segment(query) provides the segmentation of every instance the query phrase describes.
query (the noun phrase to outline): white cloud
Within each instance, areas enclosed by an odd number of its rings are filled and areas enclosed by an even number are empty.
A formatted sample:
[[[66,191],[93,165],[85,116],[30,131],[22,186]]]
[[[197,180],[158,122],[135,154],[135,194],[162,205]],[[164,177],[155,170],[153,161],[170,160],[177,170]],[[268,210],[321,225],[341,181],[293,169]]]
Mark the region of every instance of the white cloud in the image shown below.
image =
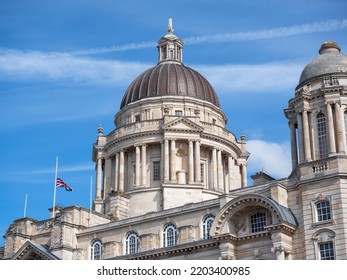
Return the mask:
[[[220,43],[240,41],[250,41],[262,39],[269,39],[299,35],[311,33],[328,32],[335,30],[343,29],[347,27],[347,20],[345,19],[340,20],[336,19],[330,20],[286,27],[282,27],[257,31],[240,32],[232,33],[224,33],[211,35],[207,35],[184,38],[183,39],[186,45],[193,44]],[[132,43],[116,46],[80,50],[73,53],[77,55],[89,55],[106,53],[124,51],[147,48],[155,46],[156,42],[143,42],[139,43]]]
[[[71,54],[55,52],[24,51],[8,49],[0,49],[0,79],[17,80],[32,80],[36,81],[41,80],[49,80],[58,81],[67,80],[75,82],[108,85],[128,85],[137,75],[150,66],[143,63],[135,62],[124,62],[118,61],[75,56]]]
[[[219,92],[236,92],[243,93],[267,91],[268,92],[277,92],[281,90],[292,90],[298,82],[299,76],[304,65],[300,63],[291,63],[286,61],[284,62],[261,64],[242,64],[213,66],[199,65],[193,67],[206,77],[213,87]]]
[[[263,39],[270,39],[289,36],[300,35],[309,33],[326,32],[342,29],[347,27],[347,19],[340,20],[334,19],[326,21],[292,26],[256,31],[229,33],[191,37],[184,39],[185,44],[215,43],[229,42],[238,41],[247,41]]]
[[[59,173],[71,172],[86,171],[91,171],[95,169],[95,168],[96,167],[91,164],[75,164],[77,165],[63,166],[59,167]],[[54,174],[55,172],[55,167],[50,167],[52,168],[45,168],[41,169],[29,170],[23,171],[23,174],[29,175],[46,174]]]
[[[248,162],[248,174],[252,175],[259,171],[263,171],[271,176],[277,178],[281,178],[288,177],[291,171],[291,159],[290,144],[289,142],[281,143],[268,142],[261,140],[248,140],[247,143],[247,150],[251,153]]]
[[[4,49],[0,49],[0,79],[4,80],[41,81],[70,81],[78,83],[93,84],[111,86],[128,86],[136,76],[145,70],[153,66],[145,63],[137,62],[125,62],[114,60],[98,59],[87,57],[81,57],[66,53],[50,52],[48,53],[36,51],[24,51]],[[199,65],[192,66],[204,75],[218,91],[251,92],[267,91],[271,92],[294,87],[298,79],[298,74],[302,68],[301,64],[297,64],[285,62],[280,62],[276,63],[252,65],[241,64],[237,65]]]

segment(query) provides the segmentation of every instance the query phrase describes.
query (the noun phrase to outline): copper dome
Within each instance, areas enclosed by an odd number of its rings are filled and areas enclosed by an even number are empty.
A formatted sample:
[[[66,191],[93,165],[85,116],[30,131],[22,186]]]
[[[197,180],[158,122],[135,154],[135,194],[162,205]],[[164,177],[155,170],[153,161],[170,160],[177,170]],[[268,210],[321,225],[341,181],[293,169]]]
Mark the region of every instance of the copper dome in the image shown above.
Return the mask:
[[[187,96],[192,97],[209,102],[216,106],[220,107],[219,101],[215,91],[207,80],[200,74],[196,71],[179,63],[172,63],[169,62],[165,63],[161,63],[154,67],[147,70],[137,77],[130,85],[126,91],[121,104],[120,109],[133,102],[147,98],[163,96]]]

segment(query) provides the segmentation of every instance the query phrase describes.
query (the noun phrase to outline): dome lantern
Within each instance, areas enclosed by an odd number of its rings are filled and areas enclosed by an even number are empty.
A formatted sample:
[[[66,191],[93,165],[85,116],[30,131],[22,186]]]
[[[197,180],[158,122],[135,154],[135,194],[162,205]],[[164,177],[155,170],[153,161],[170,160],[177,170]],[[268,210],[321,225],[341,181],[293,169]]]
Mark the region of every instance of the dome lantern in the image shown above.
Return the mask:
[[[174,30],[172,24],[172,19],[170,18],[168,22],[168,25],[167,34],[161,38],[158,42],[158,63],[163,63],[167,62],[176,63],[182,64],[182,53],[183,41],[175,35],[173,33]]]

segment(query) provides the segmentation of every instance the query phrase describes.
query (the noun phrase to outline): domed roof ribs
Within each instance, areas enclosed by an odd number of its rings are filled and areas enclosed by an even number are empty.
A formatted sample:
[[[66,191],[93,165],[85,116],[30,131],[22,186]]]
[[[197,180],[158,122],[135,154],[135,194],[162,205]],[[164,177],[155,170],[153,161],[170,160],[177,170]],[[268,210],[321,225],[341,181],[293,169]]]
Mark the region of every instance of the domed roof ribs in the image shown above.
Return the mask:
[[[179,88],[179,79],[178,72],[177,68],[175,64],[173,64],[173,66],[175,74],[175,80],[172,82],[175,83],[176,89],[176,94],[179,95],[180,95]]]
[[[148,80],[146,92],[145,93],[147,97],[155,96],[158,95],[157,92],[157,88],[158,88],[157,84],[155,77],[154,77],[159,70],[158,71],[157,67],[154,67],[150,73]]]
[[[120,109],[121,109],[131,103],[142,99],[160,96],[188,96],[202,100],[205,100],[219,107],[220,107],[218,99],[214,90],[207,80],[196,71],[183,65],[182,60],[182,53],[183,41],[175,35],[173,33],[172,20],[169,20],[168,33],[158,41],[159,61],[156,66],[147,70],[137,77],[129,86],[122,100]]]
[[[188,95],[189,95],[188,82],[187,76],[185,70],[187,69],[180,67],[181,72],[182,74],[180,78],[182,79],[180,80],[184,79],[183,85],[184,89],[184,90],[185,91],[179,93],[181,95],[183,95],[184,92]]]
[[[131,102],[136,102],[134,101],[140,100],[140,84],[143,79],[143,77],[146,72],[142,73],[139,77],[140,78],[137,78],[134,86],[134,90],[132,95],[131,96]]]
[[[158,80],[157,92],[157,96],[167,95],[167,73],[166,75],[167,70],[162,66],[163,67],[159,67]]]
[[[148,87],[149,79],[146,77],[150,76],[150,75],[152,71],[146,71],[145,73],[144,71],[143,79],[142,77],[139,87],[138,97],[139,101],[140,99],[148,97]]]

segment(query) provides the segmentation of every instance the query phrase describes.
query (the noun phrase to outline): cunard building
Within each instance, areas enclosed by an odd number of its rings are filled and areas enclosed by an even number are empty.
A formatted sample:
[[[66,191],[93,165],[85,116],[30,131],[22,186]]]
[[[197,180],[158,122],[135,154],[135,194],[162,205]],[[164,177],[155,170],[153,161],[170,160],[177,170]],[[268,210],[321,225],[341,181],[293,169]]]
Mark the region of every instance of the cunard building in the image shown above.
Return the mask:
[[[158,64],[139,75],[127,89],[114,119],[115,129],[107,134],[99,127],[96,142],[93,146],[92,158],[96,165],[95,197],[92,211],[78,206],[50,209],[50,218],[42,221],[31,218],[16,219],[4,235],[3,259],[61,259],[72,260],[105,259],[274,259],[282,260],[299,259],[347,259],[347,159],[346,154],[347,102],[347,56],[341,53],[338,45],[331,41],[323,43],[316,58],[304,68],[297,86],[284,111],[289,123],[292,158],[292,171],[288,178],[277,180],[262,172],[252,175],[253,185],[247,187],[247,160],[249,156],[244,135],[238,137],[226,129],[227,118],[222,109],[215,91],[209,82],[195,70],[183,64],[183,41],[173,33],[172,25],[170,20],[167,32],[158,42]]]

